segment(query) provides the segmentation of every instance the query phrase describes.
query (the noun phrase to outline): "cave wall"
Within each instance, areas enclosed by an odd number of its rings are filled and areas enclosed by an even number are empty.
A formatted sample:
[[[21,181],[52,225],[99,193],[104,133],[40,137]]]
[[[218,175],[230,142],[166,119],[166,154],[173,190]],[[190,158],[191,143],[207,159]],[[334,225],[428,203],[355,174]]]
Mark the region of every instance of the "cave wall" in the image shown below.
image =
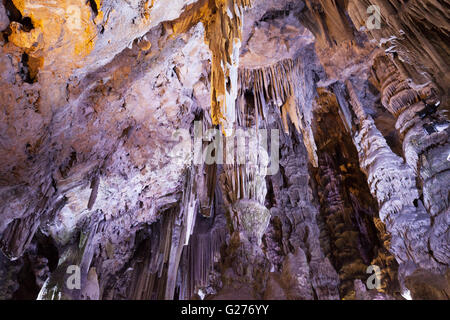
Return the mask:
[[[444,298],[449,297],[449,123],[447,118],[449,79],[448,19],[450,4],[446,0],[408,1],[328,1],[322,0],[242,1],[220,0],[134,1],[35,1],[3,0],[0,4],[0,231],[0,298],[7,299],[361,299]],[[279,171],[270,174],[268,160],[257,156],[261,150],[251,145],[244,165],[196,163],[190,147],[196,145],[197,121],[202,121],[201,133],[217,128],[224,139],[234,129],[246,130],[258,138],[258,130],[279,130]],[[64,286],[69,265],[80,265],[82,289],[73,291]],[[364,285],[369,265],[381,266],[382,287],[369,291]],[[381,29],[371,30],[366,27],[367,9],[371,4],[381,8]],[[199,147],[210,145],[204,140]]]

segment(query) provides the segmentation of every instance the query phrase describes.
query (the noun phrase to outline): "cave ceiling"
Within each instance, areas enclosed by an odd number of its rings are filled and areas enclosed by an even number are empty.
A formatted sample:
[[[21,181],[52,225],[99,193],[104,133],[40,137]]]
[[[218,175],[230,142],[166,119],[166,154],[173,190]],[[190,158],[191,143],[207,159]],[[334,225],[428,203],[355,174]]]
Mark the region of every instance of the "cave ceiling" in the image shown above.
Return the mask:
[[[183,299],[358,300],[448,299],[450,295],[450,122],[448,118],[450,77],[450,1],[444,0],[98,0],[0,0],[0,300],[40,299],[47,300]],[[66,285],[70,269],[79,270],[79,288]],[[376,275],[374,284],[368,279],[372,270]]]

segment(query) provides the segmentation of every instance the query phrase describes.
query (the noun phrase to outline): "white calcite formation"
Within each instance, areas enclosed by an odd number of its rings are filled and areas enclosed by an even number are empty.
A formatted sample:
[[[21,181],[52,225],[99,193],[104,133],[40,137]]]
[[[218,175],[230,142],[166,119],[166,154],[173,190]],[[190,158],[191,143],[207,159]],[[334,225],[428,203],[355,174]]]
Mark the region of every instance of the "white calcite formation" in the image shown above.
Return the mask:
[[[0,299],[405,299],[446,299],[450,296],[449,169],[449,29],[447,0],[413,0],[409,1],[247,0],[3,0],[0,9]],[[368,28],[368,7],[380,8],[380,29]],[[380,287],[368,286],[370,266],[379,267]],[[73,270],[78,272],[80,287],[67,285]],[[245,140],[231,140],[237,132],[246,133]]]

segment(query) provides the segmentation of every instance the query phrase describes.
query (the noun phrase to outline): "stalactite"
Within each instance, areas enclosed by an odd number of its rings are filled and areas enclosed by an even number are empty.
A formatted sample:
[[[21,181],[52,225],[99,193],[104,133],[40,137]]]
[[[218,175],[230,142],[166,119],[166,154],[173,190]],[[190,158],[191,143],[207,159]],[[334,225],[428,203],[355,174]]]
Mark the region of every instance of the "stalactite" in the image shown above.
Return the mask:
[[[412,297],[449,297],[449,230],[450,124],[444,112],[449,110],[450,0],[128,0],[124,1],[82,0],[4,0],[0,2],[0,113],[3,117],[0,126],[0,251],[0,278],[19,286],[0,283],[0,297],[34,298],[41,287],[38,299],[354,299],[397,298],[398,285],[410,289]],[[366,291],[367,265],[381,266],[381,288]],[[381,28],[368,28],[369,5],[381,7]],[[71,289],[67,281],[73,267],[80,270],[81,289]],[[193,137],[197,156],[211,150],[210,158],[193,160],[187,146]],[[54,248],[42,257],[35,245]],[[239,131],[244,132],[244,140],[226,139],[232,136]],[[192,123],[201,123],[206,140]],[[17,277],[17,265],[28,275]],[[43,233],[52,240],[38,242]],[[183,132],[182,142],[172,132]]]
[[[183,204],[180,208],[179,213],[175,212],[172,217],[169,214],[169,219],[164,218],[162,238],[160,239],[159,254],[159,258],[153,257],[152,262],[159,262],[150,266],[150,270],[157,274],[160,279],[165,275],[165,290],[163,298],[169,300],[174,298],[177,276],[182,252],[184,247],[188,244],[195,225],[195,220],[197,213],[197,200],[196,191],[193,187],[194,172],[189,170],[186,179],[183,195]]]
[[[271,208],[272,223],[279,221],[278,229],[280,233],[278,241],[282,247],[277,251],[283,254],[272,261],[272,270],[282,274],[282,284],[290,278],[289,274],[298,274],[297,281],[286,283],[286,295],[294,299],[307,299],[314,292],[317,299],[339,299],[339,276],[322,250],[320,242],[320,232],[318,224],[319,211],[317,204],[313,200],[308,165],[308,154],[302,140],[301,133],[296,131],[291,123],[289,128],[294,132],[289,136],[285,133],[281,138],[280,152],[281,150],[280,172],[276,175],[268,177],[273,195],[273,202]],[[273,240],[269,234],[265,234],[265,240],[266,246],[270,247]],[[274,118],[281,117],[272,108],[269,115]],[[306,271],[303,256],[306,257],[308,273]],[[282,128],[281,120],[278,124],[278,129]],[[271,298],[269,289],[267,298]],[[298,279],[308,279],[302,282]]]
[[[332,47],[343,41],[355,39],[354,38],[352,27],[347,22],[347,20],[344,3],[338,1],[316,0],[309,0],[305,1],[307,9],[302,11],[299,15],[299,17],[305,25],[314,35],[316,39],[318,49],[322,49],[328,47]]]
[[[228,231],[227,228],[224,214],[219,208],[220,206],[218,202],[216,207],[218,211],[214,213],[212,217],[206,218],[198,215],[197,222],[194,233],[191,238],[189,244],[184,249],[180,267],[178,288],[180,300],[187,300],[192,299],[197,295],[208,295],[215,294],[217,289],[213,280],[215,266],[220,257],[220,251],[225,242]]]
[[[215,8],[210,22],[206,28],[206,40],[212,52],[211,91],[211,105],[213,125],[221,124],[225,131],[232,129],[235,117],[235,101],[237,97],[237,87],[239,60],[242,34],[243,16],[243,9],[251,4],[251,0],[215,0]]]
[[[267,226],[270,215],[267,209],[264,205],[267,192],[266,182],[265,179],[269,162],[267,151],[264,147],[265,142],[262,133],[255,129],[248,129],[247,133],[249,137],[237,142],[240,148],[245,147],[245,154],[241,155],[239,149],[235,154],[234,165],[225,164],[219,180],[224,194],[224,200],[229,212],[233,227],[233,231],[244,232],[249,239],[259,245],[263,234]]]
[[[400,57],[395,60],[404,78],[410,78],[418,84],[424,84],[431,77],[442,93],[448,97],[449,69],[448,60],[450,50],[448,40],[450,30],[448,22],[449,13],[447,0],[434,0],[430,1],[414,0],[401,2],[381,0],[353,0],[348,2],[348,13],[357,29],[364,27],[372,39],[376,39],[380,44],[389,46],[392,52]],[[374,5],[381,9],[381,27],[367,30],[366,26],[367,16],[367,8]]]
[[[66,245],[64,252],[61,253],[56,270],[50,274],[49,278],[44,283],[38,296],[37,300],[75,300],[86,299],[91,294],[87,291],[89,288],[89,273],[91,264],[95,251],[97,243],[95,237],[102,223],[97,220],[95,216],[85,222],[85,229],[80,231],[78,241],[70,244]],[[72,288],[66,285],[67,281],[68,273],[75,271],[70,267],[79,268],[80,282],[80,287]]]
[[[97,198],[98,193],[98,189],[100,182],[100,178],[98,177],[94,177],[91,183],[91,194],[87,206],[90,211],[93,207]]]
[[[162,212],[158,221],[151,225],[149,229],[149,238],[144,240],[134,257],[122,271],[123,279],[112,284],[106,291],[107,297],[113,299],[131,299],[142,300],[163,299],[170,300],[174,299],[177,286],[177,280],[183,251],[190,242],[196,223],[196,219],[199,209],[199,204],[196,186],[197,170],[193,168],[186,172],[180,204],[168,208]],[[117,291],[116,287],[123,285],[127,288],[126,292]]]
[[[239,91],[238,96],[242,97],[248,91],[253,93],[255,108],[254,112],[263,120],[267,118],[269,104],[273,104],[276,108],[281,108],[284,114],[289,114],[293,123],[298,123],[298,117],[296,109],[296,104],[294,100],[295,91],[296,75],[296,70],[297,62],[290,59],[287,59],[273,65],[257,69],[251,69],[241,68],[239,71]],[[242,107],[238,109],[240,113],[237,118],[243,120],[243,112]]]

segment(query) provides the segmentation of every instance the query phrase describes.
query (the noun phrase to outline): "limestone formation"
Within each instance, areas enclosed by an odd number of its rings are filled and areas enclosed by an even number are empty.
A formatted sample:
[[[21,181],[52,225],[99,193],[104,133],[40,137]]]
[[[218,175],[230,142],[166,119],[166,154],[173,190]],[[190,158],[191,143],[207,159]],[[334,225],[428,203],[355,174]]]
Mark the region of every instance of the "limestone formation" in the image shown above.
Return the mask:
[[[450,295],[450,122],[449,118],[450,6],[449,0],[335,0],[54,0],[1,0],[0,13],[0,299],[5,300],[228,299],[356,300],[448,299]]]

